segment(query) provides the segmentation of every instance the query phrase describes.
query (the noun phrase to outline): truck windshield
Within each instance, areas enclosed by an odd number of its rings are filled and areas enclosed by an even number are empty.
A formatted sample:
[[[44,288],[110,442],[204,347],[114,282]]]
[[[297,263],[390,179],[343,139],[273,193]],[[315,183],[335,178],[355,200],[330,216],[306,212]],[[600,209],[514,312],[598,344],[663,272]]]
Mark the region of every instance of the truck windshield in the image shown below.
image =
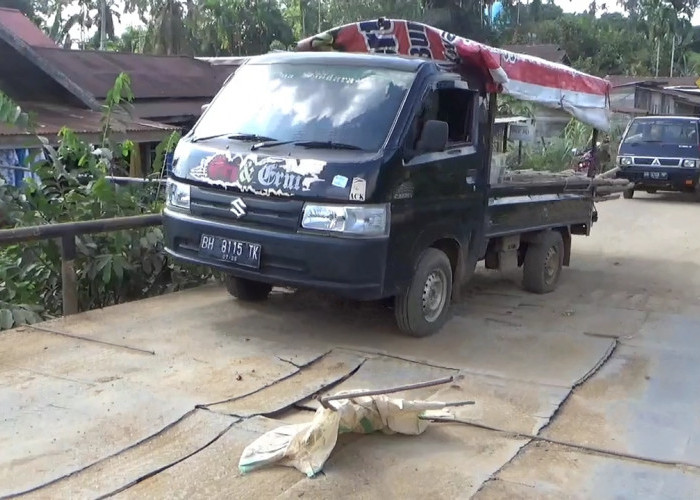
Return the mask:
[[[194,138],[241,134],[264,137],[275,141],[333,143],[340,143],[370,151],[378,151],[386,139],[392,124],[415,77],[411,72],[357,66],[296,64],[283,63],[279,64],[250,64],[242,66],[220,92],[193,131]]]
[[[679,145],[698,145],[698,136],[697,123],[691,120],[662,118],[664,119],[646,119],[633,121],[623,141],[624,144],[647,143],[661,143]]]

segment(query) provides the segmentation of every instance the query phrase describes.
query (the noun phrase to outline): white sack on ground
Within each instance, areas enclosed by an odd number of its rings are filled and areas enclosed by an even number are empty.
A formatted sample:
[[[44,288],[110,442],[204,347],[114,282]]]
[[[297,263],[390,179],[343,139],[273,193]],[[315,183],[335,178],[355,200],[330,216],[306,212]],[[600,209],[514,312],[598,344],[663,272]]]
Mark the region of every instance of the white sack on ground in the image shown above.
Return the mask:
[[[264,434],[245,448],[239,462],[239,469],[242,474],[267,465],[275,464],[294,467],[310,477],[320,472],[334,447],[339,433],[353,432],[365,434],[380,431],[386,434],[399,433],[409,435],[419,435],[428,427],[428,422],[419,417],[444,409],[447,403],[431,401],[414,401],[390,398],[384,395],[329,401],[333,409],[318,408],[311,423],[282,426]],[[445,416],[444,412],[434,416]]]

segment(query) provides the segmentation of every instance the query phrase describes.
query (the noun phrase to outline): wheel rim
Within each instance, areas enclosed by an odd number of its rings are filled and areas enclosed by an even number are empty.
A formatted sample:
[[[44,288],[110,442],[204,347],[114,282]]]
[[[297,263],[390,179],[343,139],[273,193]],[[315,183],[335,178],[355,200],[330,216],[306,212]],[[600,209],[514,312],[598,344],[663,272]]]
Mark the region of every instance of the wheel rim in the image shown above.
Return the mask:
[[[422,311],[425,320],[430,323],[434,322],[440,315],[446,302],[447,296],[447,278],[444,272],[440,269],[436,269],[428,275],[425,282],[422,295]]]
[[[553,246],[548,249],[545,257],[544,268],[544,278],[546,284],[551,284],[556,277],[559,267],[559,252],[557,246]]]

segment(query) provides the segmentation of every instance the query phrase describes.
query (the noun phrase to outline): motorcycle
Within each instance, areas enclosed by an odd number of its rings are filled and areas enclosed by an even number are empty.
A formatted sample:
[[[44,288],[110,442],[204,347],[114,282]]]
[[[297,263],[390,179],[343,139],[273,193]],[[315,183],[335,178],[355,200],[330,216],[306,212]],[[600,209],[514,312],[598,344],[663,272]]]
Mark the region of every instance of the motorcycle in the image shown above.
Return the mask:
[[[571,169],[578,173],[584,173],[592,177],[603,171],[600,167],[604,167],[610,162],[609,145],[608,140],[602,143],[598,142],[596,148],[596,154],[594,154],[592,147],[587,148],[580,152],[577,148],[572,149],[573,160]]]
[[[594,157],[592,148],[585,149],[581,152],[577,151],[579,150],[575,148],[571,151],[574,158],[571,167],[575,172],[580,173],[584,173],[588,174],[590,170],[594,163]]]

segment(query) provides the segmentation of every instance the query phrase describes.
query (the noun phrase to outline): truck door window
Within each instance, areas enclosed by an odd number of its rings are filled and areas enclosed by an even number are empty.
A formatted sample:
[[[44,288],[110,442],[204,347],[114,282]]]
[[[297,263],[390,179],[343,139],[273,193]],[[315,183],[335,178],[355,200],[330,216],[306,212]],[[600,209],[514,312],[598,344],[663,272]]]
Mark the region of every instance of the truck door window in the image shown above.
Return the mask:
[[[449,136],[448,141],[448,148],[472,144],[473,140],[474,120],[474,108],[476,100],[476,94],[470,91],[461,89],[437,89],[429,92],[425,97],[409,128],[405,143],[406,158],[410,159],[417,153],[416,146],[421,134],[425,122],[429,120],[439,120],[448,123]]]
[[[447,122],[449,127],[449,138],[448,147],[466,144],[470,144],[474,141],[472,136],[475,99],[475,93],[467,90],[451,88],[452,89],[439,89],[437,92],[439,100],[438,120]]]

